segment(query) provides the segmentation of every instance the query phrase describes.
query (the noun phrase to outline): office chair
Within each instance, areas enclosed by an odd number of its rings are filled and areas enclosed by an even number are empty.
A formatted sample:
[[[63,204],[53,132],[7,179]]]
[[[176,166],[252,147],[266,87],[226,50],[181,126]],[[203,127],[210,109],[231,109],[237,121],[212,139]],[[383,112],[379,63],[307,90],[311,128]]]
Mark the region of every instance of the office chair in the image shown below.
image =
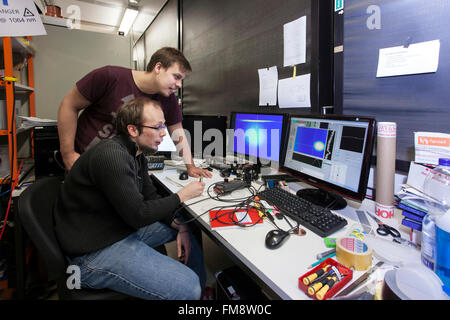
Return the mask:
[[[62,180],[62,177],[46,177],[38,180],[30,186],[19,196],[18,203],[18,214],[21,223],[26,231],[29,237],[36,247],[47,265],[48,276],[48,280],[56,282],[59,299],[64,300],[118,300],[125,299],[130,297],[115,291],[107,289],[68,289],[66,283],[67,277],[70,275],[66,273],[67,266],[67,262],[56,238],[54,231],[53,206],[58,195]]]

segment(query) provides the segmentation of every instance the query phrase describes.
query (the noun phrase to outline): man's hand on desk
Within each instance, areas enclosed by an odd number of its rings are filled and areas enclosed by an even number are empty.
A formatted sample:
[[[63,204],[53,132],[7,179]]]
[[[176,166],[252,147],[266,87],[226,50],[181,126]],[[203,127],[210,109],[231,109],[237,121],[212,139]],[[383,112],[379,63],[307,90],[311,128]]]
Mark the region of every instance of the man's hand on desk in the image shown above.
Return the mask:
[[[183,202],[201,195],[203,192],[205,186],[205,182],[196,181],[192,181],[194,182],[191,182],[179,191],[177,193],[179,197],[181,202]]]
[[[187,165],[187,169],[188,175],[192,177],[197,178],[201,176],[209,178],[213,177],[212,176],[211,172],[205,169],[199,168],[192,165]]]

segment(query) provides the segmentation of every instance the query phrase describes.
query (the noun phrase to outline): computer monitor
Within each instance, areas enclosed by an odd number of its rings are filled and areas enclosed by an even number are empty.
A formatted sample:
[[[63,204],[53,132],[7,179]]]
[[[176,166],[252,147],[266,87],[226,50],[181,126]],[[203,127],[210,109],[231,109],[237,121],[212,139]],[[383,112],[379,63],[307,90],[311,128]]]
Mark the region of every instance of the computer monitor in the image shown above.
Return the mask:
[[[254,113],[232,112],[231,115],[230,128],[234,130],[233,143],[232,148],[234,155],[241,159],[245,159],[254,163],[260,161],[262,165],[266,165],[272,162],[278,165],[280,160],[282,137],[286,134],[287,121],[288,117],[286,114],[264,113]]]
[[[220,115],[183,115],[183,119],[182,123],[183,127],[189,134],[188,139],[192,154],[196,158],[204,159],[213,156],[223,157],[225,154],[225,147],[227,123],[227,117]]]
[[[289,121],[289,127],[286,140],[281,169],[289,172],[319,189],[300,189],[297,195],[318,205],[332,209],[340,209],[346,207],[346,202],[342,197],[362,201],[365,197],[375,134],[375,120],[371,118],[351,116],[322,115],[291,115]]]
[[[162,142],[160,143],[158,147],[157,154],[166,156],[168,159],[170,156],[171,152],[175,152],[176,151],[176,147],[173,141],[170,136],[169,132],[168,131],[166,127],[166,134],[163,138]]]

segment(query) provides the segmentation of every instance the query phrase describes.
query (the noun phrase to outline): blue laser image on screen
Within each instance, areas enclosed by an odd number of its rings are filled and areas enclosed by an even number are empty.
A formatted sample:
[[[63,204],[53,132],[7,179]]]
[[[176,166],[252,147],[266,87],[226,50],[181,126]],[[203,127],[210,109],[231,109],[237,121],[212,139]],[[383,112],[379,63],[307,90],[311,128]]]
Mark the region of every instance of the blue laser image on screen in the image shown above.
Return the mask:
[[[281,136],[283,127],[283,115],[243,114],[237,113],[236,115],[234,128],[235,132],[234,141],[234,151],[240,153],[250,156],[258,157],[274,161],[279,161]],[[241,133],[245,133],[245,135],[239,134],[239,129]]]
[[[325,151],[326,142],[328,130],[323,129],[302,127],[298,127],[297,130],[295,139],[294,150],[296,152],[306,154],[315,157],[323,159]]]
[[[300,127],[298,127],[295,139],[294,151],[306,154],[315,157],[323,159],[323,156],[325,152],[325,147],[327,140],[328,130],[323,129]]]

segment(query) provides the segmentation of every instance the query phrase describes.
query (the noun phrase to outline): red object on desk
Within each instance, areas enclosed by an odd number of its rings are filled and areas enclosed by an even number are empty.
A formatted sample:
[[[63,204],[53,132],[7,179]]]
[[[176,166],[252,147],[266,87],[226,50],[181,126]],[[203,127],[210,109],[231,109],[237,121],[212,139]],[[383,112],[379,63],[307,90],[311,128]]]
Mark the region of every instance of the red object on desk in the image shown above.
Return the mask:
[[[212,229],[216,229],[239,228],[240,226],[234,222],[237,222],[244,226],[249,226],[263,223],[263,219],[259,215],[256,209],[243,209],[239,210],[231,209],[225,210],[217,210],[209,212],[210,224]]]
[[[352,279],[353,275],[353,271],[331,258],[329,258],[324,261],[308,272],[302,275],[299,279],[299,288],[304,291],[306,295],[314,299],[318,300],[315,294],[311,296],[308,292],[308,286],[303,283],[303,278],[308,276],[323,268],[327,265],[335,266],[338,270],[343,278],[332,287],[325,295],[323,299],[324,300],[328,299],[332,297],[337,293]]]

